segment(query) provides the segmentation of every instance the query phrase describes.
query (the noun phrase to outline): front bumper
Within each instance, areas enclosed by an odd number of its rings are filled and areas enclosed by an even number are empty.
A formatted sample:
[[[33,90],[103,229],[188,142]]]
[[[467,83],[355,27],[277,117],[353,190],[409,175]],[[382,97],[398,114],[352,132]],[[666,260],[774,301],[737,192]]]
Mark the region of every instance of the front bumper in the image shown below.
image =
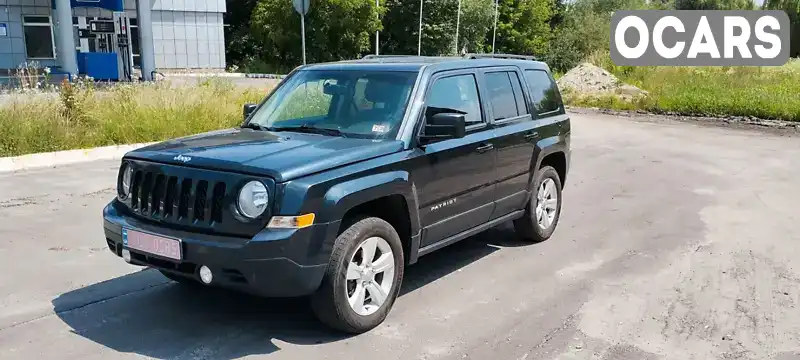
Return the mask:
[[[303,229],[271,230],[265,229],[252,238],[244,238],[196,233],[177,230],[122,214],[112,201],[103,211],[105,236],[110,251],[122,258],[122,227],[180,239],[183,257],[181,261],[163,258],[130,249],[132,264],[154,268],[182,276],[199,279],[199,268],[203,265],[209,267],[214,275],[212,285],[233,289],[268,297],[289,297],[310,295],[319,287],[326,269],[334,240],[338,231],[339,221],[314,225]]]

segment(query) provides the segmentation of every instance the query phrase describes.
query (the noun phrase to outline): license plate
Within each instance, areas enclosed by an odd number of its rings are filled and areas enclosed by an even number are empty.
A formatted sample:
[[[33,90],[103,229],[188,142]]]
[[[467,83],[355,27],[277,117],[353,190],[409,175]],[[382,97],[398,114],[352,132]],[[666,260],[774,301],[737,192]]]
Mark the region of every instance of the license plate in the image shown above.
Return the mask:
[[[182,260],[181,241],[177,239],[164,237],[148,233],[123,228],[122,233],[123,243],[127,248],[175,260]]]

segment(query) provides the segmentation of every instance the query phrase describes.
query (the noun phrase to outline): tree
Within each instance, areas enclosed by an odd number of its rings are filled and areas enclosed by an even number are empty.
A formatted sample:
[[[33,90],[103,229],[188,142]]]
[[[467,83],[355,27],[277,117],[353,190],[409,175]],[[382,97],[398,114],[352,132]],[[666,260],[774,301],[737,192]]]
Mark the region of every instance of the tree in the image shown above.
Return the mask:
[[[229,64],[241,66],[249,63],[260,54],[260,43],[253,38],[250,26],[250,18],[254,8],[258,0],[227,0],[227,11],[224,15],[224,19],[225,23],[230,25],[225,27],[226,51],[226,58]]]
[[[790,55],[796,57],[800,57],[800,0],[765,0],[763,7],[766,10],[782,10],[786,12],[790,20],[790,42],[791,40],[790,49]]]
[[[384,29],[381,33],[382,42],[381,47],[381,52],[387,54],[404,55],[417,54],[419,34],[419,20],[420,2],[413,0],[386,0],[385,6],[386,12],[383,22]],[[422,55],[443,55],[453,53],[456,19],[458,7],[457,0],[424,0],[422,19],[422,41],[421,51]]]
[[[552,34],[550,26],[550,22],[554,12],[555,5],[554,0],[499,0],[499,10],[496,39],[497,52],[542,56],[547,50]],[[492,34],[488,33],[490,42]]]
[[[755,10],[755,5],[752,0],[675,0],[675,9],[678,10]]]
[[[559,25],[563,23],[567,9],[567,5],[565,0],[554,0],[553,13],[550,22],[550,26],[552,30],[555,30]]]
[[[610,18],[592,11],[584,10],[570,9],[561,25],[554,32],[553,41],[550,42],[544,58],[550,67],[558,71],[567,71],[582,61],[589,55],[599,49],[608,49],[610,30]]]
[[[460,51],[475,52],[481,52],[485,50],[486,35],[491,28],[494,14],[493,7],[493,0],[462,0],[459,27],[458,51],[455,47],[455,36],[458,8],[458,0],[424,0],[423,7],[423,19],[421,51],[422,55],[453,55]],[[381,33],[381,53],[402,55],[417,54],[419,35],[419,13],[420,3],[416,0],[386,0],[386,14],[383,19],[384,29]]]
[[[492,0],[462,0],[462,10],[459,28],[458,51],[460,52],[481,53],[487,51],[486,36],[492,29],[494,17],[494,8]]]
[[[563,19],[553,32],[553,40],[549,42],[543,58],[552,68],[558,71],[567,71],[592,54],[600,50],[608,51],[610,34],[610,20],[614,11],[625,9],[637,10],[648,9],[666,9],[663,1],[631,0],[575,0],[568,3],[560,15]]]
[[[381,26],[378,18],[379,14],[374,2],[361,0],[314,0],[306,18],[306,53],[308,62],[322,62],[343,60],[357,58],[370,51],[374,34]],[[290,0],[257,0],[251,19],[251,30],[255,38],[261,45],[262,50],[258,57],[276,72],[287,72],[302,63],[301,31],[300,16],[294,9]]]

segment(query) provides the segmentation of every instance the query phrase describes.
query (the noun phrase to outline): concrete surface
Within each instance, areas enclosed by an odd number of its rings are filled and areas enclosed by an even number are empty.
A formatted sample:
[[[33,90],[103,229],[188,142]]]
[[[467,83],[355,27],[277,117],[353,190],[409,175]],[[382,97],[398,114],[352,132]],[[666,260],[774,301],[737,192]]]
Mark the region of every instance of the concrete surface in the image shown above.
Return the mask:
[[[507,224],[422,258],[420,263],[408,269],[401,297],[384,325],[362,336],[342,337],[317,324],[303,301],[260,299],[229,292],[193,290],[167,281],[157,273],[128,266],[107,250],[102,234],[101,209],[113,196],[117,161],[103,161],[0,175],[0,359],[114,359],[118,358],[205,359],[261,358],[272,359],[677,359],[800,359],[800,211],[800,186],[800,137],[586,113],[574,115],[573,166],[567,187],[560,226],[550,241],[532,245],[518,242]]]
[[[44,167],[50,167],[102,160],[110,160],[119,159],[128,152],[153,143],[139,143],[141,144],[117,145],[85,149],[70,150],[53,152],[30,154],[12,157],[0,157],[0,173],[5,172],[25,170]]]

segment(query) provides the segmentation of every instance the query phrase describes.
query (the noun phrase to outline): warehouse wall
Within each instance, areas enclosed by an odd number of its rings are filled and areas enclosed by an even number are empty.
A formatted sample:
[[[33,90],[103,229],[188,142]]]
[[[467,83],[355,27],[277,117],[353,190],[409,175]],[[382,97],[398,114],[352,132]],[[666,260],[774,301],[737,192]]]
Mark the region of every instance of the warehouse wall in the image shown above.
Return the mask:
[[[226,10],[225,0],[154,0],[152,14],[155,57],[157,70],[178,69],[224,69],[226,65],[225,56],[225,43],[223,25],[223,14]],[[0,36],[0,71],[4,69],[14,69],[28,61],[36,61],[42,66],[55,66],[56,62],[54,58],[30,59],[26,53],[23,17],[27,15],[52,16],[50,0],[0,0],[0,23],[7,25],[7,36]],[[107,10],[95,8],[73,8],[73,16],[112,17],[112,13]],[[136,18],[135,0],[125,0],[125,11],[129,18]]]

